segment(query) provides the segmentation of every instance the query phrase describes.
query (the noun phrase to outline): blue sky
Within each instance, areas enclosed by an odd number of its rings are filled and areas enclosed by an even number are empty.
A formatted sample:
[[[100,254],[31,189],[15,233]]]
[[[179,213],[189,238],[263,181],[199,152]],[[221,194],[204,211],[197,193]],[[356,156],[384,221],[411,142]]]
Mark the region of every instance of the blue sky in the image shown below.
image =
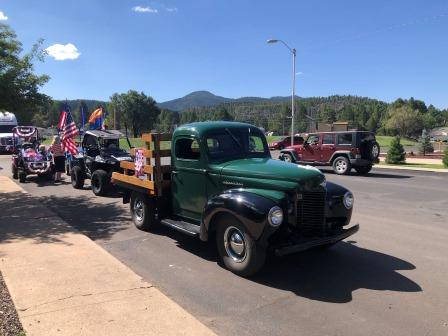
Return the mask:
[[[152,96],[159,102],[180,97],[194,90],[207,90],[225,97],[290,95],[291,82],[291,60],[287,50],[281,45],[267,45],[266,40],[270,38],[283,39],[297,49],[297,95],[302,96],[325,96],[335,94],[351,94],[391,101],[399,97],[408,98],[412,96],[441,108],[448,108],[448,0],[407,1],[311,0],[307,1],[191,0],[148,1],[144,0],[66,0],[0,0],[0,19],[12,26],[27,50],[38,38],[45,38],[44,48],[57,44],[70,44],[67,56],[76,57],[75,47],[80,55],[76,59],[56,60],[50,56],[36,67],[37,71],[51,75],[51,80],[44,88],[44,92],[57,99],[72,98],[108,99],[112,93],[136,89]]]

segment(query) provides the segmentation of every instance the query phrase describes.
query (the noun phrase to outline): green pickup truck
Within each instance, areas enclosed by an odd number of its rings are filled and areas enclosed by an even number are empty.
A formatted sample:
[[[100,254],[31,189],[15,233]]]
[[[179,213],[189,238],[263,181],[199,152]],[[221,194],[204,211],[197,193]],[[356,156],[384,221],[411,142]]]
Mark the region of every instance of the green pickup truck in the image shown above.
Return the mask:
[[[202,241],[215,240],[224,265],[231,271],[242,276],[251,276],[262,267],[268,252],[281,256],[316,247],[330,246],[352,235],[360,229],[358,225],[347,227],[350,221],[354,202],[353,194],[344,187],[326,181],[325,177],[318,169],[272,159],[265,136],[258,128],[250,124],[234,122],[200,122],[181,126],[174,131],[172,137],[152,134],[144,135],[144,139],[171,140],[171,151],[145,149],[147,179],[135,177],[133,172],[129,173],[134,163],[123,163],[124,174],[114,173],[113,181],[125,190],[123,201],[130,204],[133,221],[138,228],[150,231],[158,225],[166,225],[186,234],[199,237]],[[171,155],[171,166],[161,165],[160,156]],[[157,179],[151,183],[151,175]],[[151,165],[150,157],[156,164]],[[161,180],[157,180],[158,172]]]

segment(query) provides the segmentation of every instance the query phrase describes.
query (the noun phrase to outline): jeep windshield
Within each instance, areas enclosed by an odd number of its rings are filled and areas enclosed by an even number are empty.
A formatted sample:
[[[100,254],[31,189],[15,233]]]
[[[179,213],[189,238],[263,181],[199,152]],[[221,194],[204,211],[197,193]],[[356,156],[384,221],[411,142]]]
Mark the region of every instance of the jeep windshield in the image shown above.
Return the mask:
[[[247,157],[254,158],[270,158],[270,153],[264,135],[258,130],[254,128],[227,128],[212,133],[205,136],[208,155],[210,162],[225,161]]]

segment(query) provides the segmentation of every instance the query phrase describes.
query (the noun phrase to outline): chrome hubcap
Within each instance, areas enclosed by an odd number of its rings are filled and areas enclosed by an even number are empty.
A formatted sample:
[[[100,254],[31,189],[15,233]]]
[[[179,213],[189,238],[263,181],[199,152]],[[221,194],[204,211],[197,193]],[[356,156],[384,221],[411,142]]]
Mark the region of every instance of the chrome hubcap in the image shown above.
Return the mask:
[[[347,165],[345,161],[341,160],[338,160],[336,163],[336,168],[338,172],[342,172],[346,170],[347,169]]]
[[[291,162],[292,161],[289,155],[285,155],[284,157],[284,161],[289,162]]]
[[[226,229],[224,236],[224,241],[225,249],[228,255],[236,262],[243,262],[246,257],[246,250],[244,234],[236,227],[231,226]]]
[[[134,202],[134,213],[138,221],[142,221],[143,219],[144,213],[144,209],[143,202],[140,200],[138,200]]]
[[[376,146],[373,146],[372,150],[372,154],[375,159],[377,157],[379,153],[379,149],[378,146],[374,145]]]

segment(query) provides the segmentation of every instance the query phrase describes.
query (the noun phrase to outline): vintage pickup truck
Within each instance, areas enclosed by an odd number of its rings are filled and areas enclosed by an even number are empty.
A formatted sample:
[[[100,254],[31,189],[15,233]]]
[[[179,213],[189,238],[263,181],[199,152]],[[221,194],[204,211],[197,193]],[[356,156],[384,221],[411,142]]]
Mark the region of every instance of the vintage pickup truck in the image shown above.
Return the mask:
[[[218,251],[226,268],[240,276],[251,276],[263,266],[268,251],[280,256],[316,247],[330,246],[358,231],[358,224],[347,228],[350,221],[354,202],[353,194],[343,187],[326,181],[325,176],[316,168],[294,164],[272,159],[263,133],[253,125],[234,122],[201,122],[181,126],[175,130],[172,136],[167,134],[146,134],[142,136],[147,148],[140,149],[139,155],[144,157],[143,176],[137,176],[134,162],[121,162],[124,173],[113,173],[113,182],[124,189],[123,201],[130,204],[133,221],[138,228],[150,231],[158,225],[166,225],[191,236],[197,236],[203,241],[216,240]],[[171,150],[160,148],[163,141],[171,141]],[[170,164],[162,164],[162,157],[171,158]],[[139,150],[133,149],[132,155]],[[141,168],[141,162],[136,165]]]

